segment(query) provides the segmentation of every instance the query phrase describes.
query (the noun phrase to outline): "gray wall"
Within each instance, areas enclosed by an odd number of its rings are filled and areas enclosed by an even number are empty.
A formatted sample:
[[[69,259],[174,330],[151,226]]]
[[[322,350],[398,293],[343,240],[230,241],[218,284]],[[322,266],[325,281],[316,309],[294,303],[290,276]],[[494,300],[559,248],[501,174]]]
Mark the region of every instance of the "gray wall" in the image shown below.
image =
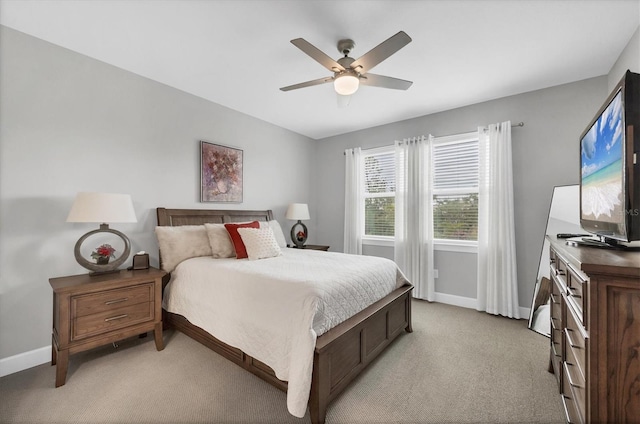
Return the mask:
[[[344,149],[352,147],[372,148],[392,144],[395,139],[430,134],[437,136],[468,132],[488,124],[508,120],[514,123],[523,121],[526,126],[512,130],[513,153],[515,213],[519,299],[521,307],[529,307],[536,277],[553,186],[579,183],[579,135],[607,95],[607,77],[603,76],[574,83],[486,102],[413,119],[319,140],[317,151],[318,162],[323,164],[317,175],[316,196],[320,243],[333,245],[337,251],[343,246],[344,176]],[[435,266],[439,271],[439,277],[436,281],[436,291],[457,296],[476,298],[476,254],[446,252],[438,251],[435,256]],[[393,256],[389,251],[383,256]]]
[[[286,233],[292,222],[283,219],[286,206],[291,201],[310,202],[311,214],[315,216],[310,195],[313,176],[299,171],[313,168],[314,141],[297,134],[7,28],[0,28],[0,111],[2,119],[0,135],[0,359],[49,345],[51,336],[52,294],[48,278],[87,272],[76,263],[73,253],[74,244],[81,235],[96,228],[97,224],[71,224],[64,222],[77,191],[123,192],[132,195],[139,223],[111,225],[130,236],[133,252],[146,249],[151,255],[153,264],[157,264],[157,248],[154,232],[156,207],[272,209]],[[234,146],[244,150],[244,202],[240,204],[199,203],[199,140]],[[313,219],[308,224],[312,235],[316,233]],[[281,166],[294,161],[298,167]]]
[[[608,75],[608,90],[612,91],[614,87],[620,80],[626,71],[629,70],[640,74],[640,26],[639,26],[614,65]]]

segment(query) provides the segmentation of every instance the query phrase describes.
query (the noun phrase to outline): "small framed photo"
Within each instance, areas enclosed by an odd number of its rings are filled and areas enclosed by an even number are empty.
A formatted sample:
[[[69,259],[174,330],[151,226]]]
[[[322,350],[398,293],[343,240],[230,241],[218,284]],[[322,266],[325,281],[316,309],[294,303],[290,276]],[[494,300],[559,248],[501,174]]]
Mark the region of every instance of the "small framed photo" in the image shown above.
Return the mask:
[[[201,202],[221,202],[242,203],[243,199],[243,151],[239,149],[210,143],[201,140]]]

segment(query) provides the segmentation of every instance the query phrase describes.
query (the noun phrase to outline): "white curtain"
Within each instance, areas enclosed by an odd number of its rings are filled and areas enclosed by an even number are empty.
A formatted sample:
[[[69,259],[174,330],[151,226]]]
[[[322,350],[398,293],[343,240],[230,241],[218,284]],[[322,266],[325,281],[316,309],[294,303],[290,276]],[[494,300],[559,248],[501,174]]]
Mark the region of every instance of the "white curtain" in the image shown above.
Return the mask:
[[[432,189],[431,154],[432,136],[396,141],[396,186],[395,209],[395,248],[394,259],[407,278],[414,284],[413,297],[434,301],[433,254],[433,220],[431,195]]]
[[[520,318],[519,314],[514,217],[512,162],[511,133],[511,122],[507,121],[499,124],[493,124],[486,128],[479,128],[479,157],[480,163],[478,213],[478,278],[477,309],[492,314],[515,318]]]
[[[362,192],[363,192],[361,148],[354,148],[345,150],[345,206],[344,229],[344,253],[353,254],[362,254],[362,240],[363,226],[361,214]]]

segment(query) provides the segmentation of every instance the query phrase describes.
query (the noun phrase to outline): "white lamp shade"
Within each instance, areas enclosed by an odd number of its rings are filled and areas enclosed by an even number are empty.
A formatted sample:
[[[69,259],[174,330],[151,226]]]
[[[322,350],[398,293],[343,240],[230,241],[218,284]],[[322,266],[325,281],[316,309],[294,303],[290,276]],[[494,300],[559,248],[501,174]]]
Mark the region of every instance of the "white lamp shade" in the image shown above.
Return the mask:
[[[293,203],[289,205],[285,217],[286,219],[293,220],[309,220],[310,216],[307,204],[299,203]]]
[[[132,223],[137,221],[132,201],[131,196],[126,194],[87,192],[79,192],[76,197],[66,221],[71,222],[110,223]]]
[[[348,74],[344,74],[336,77],[334,81],[334,89],[338,94],[347,96],[353,94],[358,90],[359,84],[359,78],[356,76]]]

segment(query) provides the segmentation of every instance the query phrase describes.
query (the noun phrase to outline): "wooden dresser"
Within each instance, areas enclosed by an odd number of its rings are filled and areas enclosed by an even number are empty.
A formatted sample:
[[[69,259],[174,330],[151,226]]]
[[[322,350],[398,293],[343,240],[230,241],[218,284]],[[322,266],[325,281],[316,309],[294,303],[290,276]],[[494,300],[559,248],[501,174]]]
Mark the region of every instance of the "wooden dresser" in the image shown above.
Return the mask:
[[[551,242],[550,259],[552,283],[551,302],[551,360],[550,371],[555,372],[565,410],[568,423],[640,423],[640,252],[629,252],[581,246],[571,246],[554,237],[547,237]]]
[[[52,365],[56,365],[56,388],[65,384],[69,355],[150,331],[154,331],[156,350],[163,350],[161,301],[162,295],[162,279],[166,272],[153,268],[133,271],[125,270],[113,273],[92,276],[85,274],[49,279],[53,295]]]

